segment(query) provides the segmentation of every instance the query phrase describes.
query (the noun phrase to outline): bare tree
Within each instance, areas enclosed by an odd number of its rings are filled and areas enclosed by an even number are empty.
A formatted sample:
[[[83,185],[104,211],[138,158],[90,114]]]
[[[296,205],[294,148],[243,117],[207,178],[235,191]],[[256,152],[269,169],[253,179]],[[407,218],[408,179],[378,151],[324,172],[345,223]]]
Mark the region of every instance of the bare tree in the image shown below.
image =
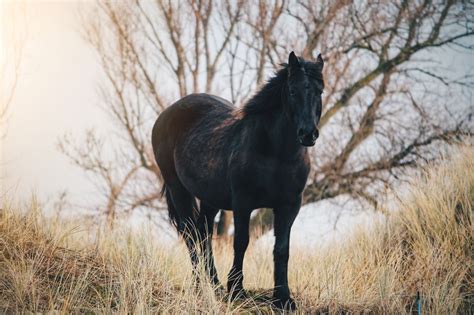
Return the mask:
[[[306,192],[306,200],[315,201],[344,194],[360,197],[377,207],[379,190],[389,185],[410,166],[414,166],[433,157],[433,143],[440,141],[452,141],[463,132],[472,133],[471,117],[472,109],[467,102],[451,111],[445,110],[460,100],[455,96],[463,86],[473,86],[468,77],[461,81],[453,81],[448,71],[442,69],[434,59],[436,48],[443,47],[447,49],[454,47],[471,50],[472,46],[465,45],[467,39],[474,35],[472,12],[472,7],[450,1],[436,3],[426,2],[403,1],[399,3],[366,3],[347,6],[332,2],[333,7],[322,8],[316,13],[309,11],[310,5],[304,6],[302,11],[294,14],[301,21],[307,21],[306,14],[312,17],[318,16],[307,29],[319,29],[318,40],[321,44],[320,49],[329,59],[327,78],[326,108],[321,119],[320,127],[328,134],[327,140],[335,145],[327,145],[328,149],[318,154],[314,176]],[[310,32],[302,50],[309,57],[315,47]],[[330,38],[333,33],[340,34],[335,42]],[[344,14],[333,13],[339,10]],[[455,102],[450,103],[451,96]]]
[[[243,6],[241,2],[184,1],[186,2],[159,1],[155,2],[141,1],[116,3],[98,2],[96,10],[83,13],[83,34],[85,39],[97,52],[107,80],[101,90],[104,100],[103,107],[117,125],[114,144],[105,155],[103,142],[93,131],[89,131],[82,146],[73,145],[77,142],[67,135],[60,142],[59,147],[74,163],[94,176],[105,198],[98,207],[99,213],[105,213],[112,223],[118,211],[128,212],[140,207],[159,209],[161,205],[159,198],[160,173],[154,162],[149,141],[151,126],[157,115],[173,100],[193,92],[211,92],[220,89],[216,82],[225,76],[219,71],[231,40],[235,41],[236,24],[241,18]]]
[[[159,189],[160,173],[153,160],[149,139],[152,124],[160,112],[174,100],[191,92],[208,92],[228,97],[239,107],[286,58],[293,49],[309,60],[320,51],[325,59],[325,76],[324,110],[320,126],[320,138],[313,155],[313,172],[304,196],[304,202],[313,202],[346,194],[365,201],[376,207],[380,200],[380,192],[391,185],[411,168],[436,157],[438,143],[448,143],[472,133],[472,108],[466,98],[472,91],[473,83],[468,69],[460,78],[440,66],[451,50],[470,52],[473,48],[473,6],[467,3],[448,1],[436,3],[428,1],[366,1],[354,3],[350,1],[268,1],[246,2],[199,0],[149,2],[137,0],[122,3],[99,2],[93,15],[89,14],[83,20],[84,37],[96,51],[107,79],[102,87],[103,107],[115,122],[114,141],[103,142],[94,132],[89,132],[82,146],[67,136],[59,146],[78,166],[90,173],[103,191],[104,199],[98,209],[112,220],[120,212],[128,212],[137,208],[160,209]]]

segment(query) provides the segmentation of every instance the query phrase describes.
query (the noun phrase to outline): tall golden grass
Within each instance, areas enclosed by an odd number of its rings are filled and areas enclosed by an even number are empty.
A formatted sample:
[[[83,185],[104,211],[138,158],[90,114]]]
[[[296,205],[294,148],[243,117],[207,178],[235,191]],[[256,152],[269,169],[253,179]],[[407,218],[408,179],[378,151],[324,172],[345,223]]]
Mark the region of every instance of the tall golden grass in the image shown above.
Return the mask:
[[[0,312],[42,312],[54,310],[62,313],[77,312],[108,313],[205,313],[275,312],[266,300],[272,285],[272,263],[271,248],[249,247],[244,268],[246,288],[250,289],[251,299],[230,303],[224,294],[204,281],[193,283],[187,253],[183,245],[170,246],[154,241],[149,232],[133,233],[122,227],[111,231],[43,218],[36,202],[32,202],[28,209],[4,204],[0,216]],[[297,312],[308,313],[372,312],[377,313],[411,313],[420,308],[424,314],[473,313],[474,291],[473,279],[474,253],[473,232],[474,176],[474,148],[462,148],[450,158],[442,161],[413,182],[407,194],[400,198],[397,211],[392,213],[386,221],[375,223],[371,228],[361,229],[349,240],[321,249],[292,249],[290,261],[289,281],[299,308]],[[223,281],[231,263],[232,253],[230,243],[221,243],[215,246],[218,269]]]

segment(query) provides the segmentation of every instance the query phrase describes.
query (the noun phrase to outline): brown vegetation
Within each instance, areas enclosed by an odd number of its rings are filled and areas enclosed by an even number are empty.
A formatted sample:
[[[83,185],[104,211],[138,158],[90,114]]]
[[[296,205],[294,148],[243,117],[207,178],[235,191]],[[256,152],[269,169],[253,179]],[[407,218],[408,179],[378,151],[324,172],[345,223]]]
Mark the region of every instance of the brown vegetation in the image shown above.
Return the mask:
[[[251,246],[245,265],[246,287],[253,288],[250,299],[236,303],[229,303],[222,293],[204,282],[197,288],[191,277],[188,258],[184,246],[168,247],[153,240],[149,233],[134,233],[117,227],[114,231],[83,225],[68,225],[63,222],[44,218],[34,201],[28,210],[4,203],[0,216],[0,311],[16,312],[56,310],[66,312],[168,313],[197,312],[222,313],[237,313],[243,310],[270,311],[264,289],[272,286],[271,250]],[[447,314],[472,312],[474,285],[474,227],[474,148],[463,149],[427,172],[410,186],[409,193],[400,197],[399,209],[391,214],[386,221],[360,231],[347,241],[324,249],[305,250],[294,249],[290,262],[290,281],[300,312],[373,311],[379,313],[411,313],[416,306],[418,293],[423,314]],[[230,244],[222,242],[216,250],[218,270],[228,270],[232,257]]]

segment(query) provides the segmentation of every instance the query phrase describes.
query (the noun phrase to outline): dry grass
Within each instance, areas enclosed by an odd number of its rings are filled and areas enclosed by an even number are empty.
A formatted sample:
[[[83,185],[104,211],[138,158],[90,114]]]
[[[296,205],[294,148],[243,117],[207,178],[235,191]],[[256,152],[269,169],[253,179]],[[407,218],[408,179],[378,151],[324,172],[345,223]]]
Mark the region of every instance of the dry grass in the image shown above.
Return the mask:
[[[198,291],[191,278],[189,260],[183,245],[172,247],[154,242],[146,231],[138,235],[121,229],[105,233],[104,229],[97,237],[90,237],[93,230],[44,219],[34,202],[29,209],[22,209],[22,215],[17,207],[6,204],[0,214],[0,311],[16,312],[56,310],[61,312],[124,313],[208,313],[272,312],[264,298],[270,293],[263,290],[272,286],[272,264],[271,249],[250,247],[245,264],[245,284],[254,298],[232,304],[221,294],[204,282]],[[351,240],[323,250],[292,249],[290,265],[290,284],[301,312],[410,313],[416,309],[416,295],[420,295],[420,303],[423,313],[436,314],[473,313],[473,260],[474,148],[466,148],[452,158],[443,162],[412,185],[409,194],[399,203],[399,210],[384,223],[378,223],[371,230],[361,230]],[[229,244],[220,244],[216,249],[218,269],[221,276],[230,268],[232,253]]]

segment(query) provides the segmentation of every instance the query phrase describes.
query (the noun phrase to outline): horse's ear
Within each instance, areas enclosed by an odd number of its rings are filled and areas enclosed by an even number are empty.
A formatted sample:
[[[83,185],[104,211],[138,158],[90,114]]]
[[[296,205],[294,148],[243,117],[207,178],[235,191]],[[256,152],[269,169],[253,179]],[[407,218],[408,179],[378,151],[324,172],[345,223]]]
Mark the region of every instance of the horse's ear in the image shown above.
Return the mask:
[[[290,74],[300,69],[301,67],[300,63],[297,56],[295,55],[293,51],[289,54],[288,63],[290,71]]]
[[[321,72],[324,66],[324,62],[322,57],[321,54],[318,54],[316,62],[319,66],[321,70]]]

